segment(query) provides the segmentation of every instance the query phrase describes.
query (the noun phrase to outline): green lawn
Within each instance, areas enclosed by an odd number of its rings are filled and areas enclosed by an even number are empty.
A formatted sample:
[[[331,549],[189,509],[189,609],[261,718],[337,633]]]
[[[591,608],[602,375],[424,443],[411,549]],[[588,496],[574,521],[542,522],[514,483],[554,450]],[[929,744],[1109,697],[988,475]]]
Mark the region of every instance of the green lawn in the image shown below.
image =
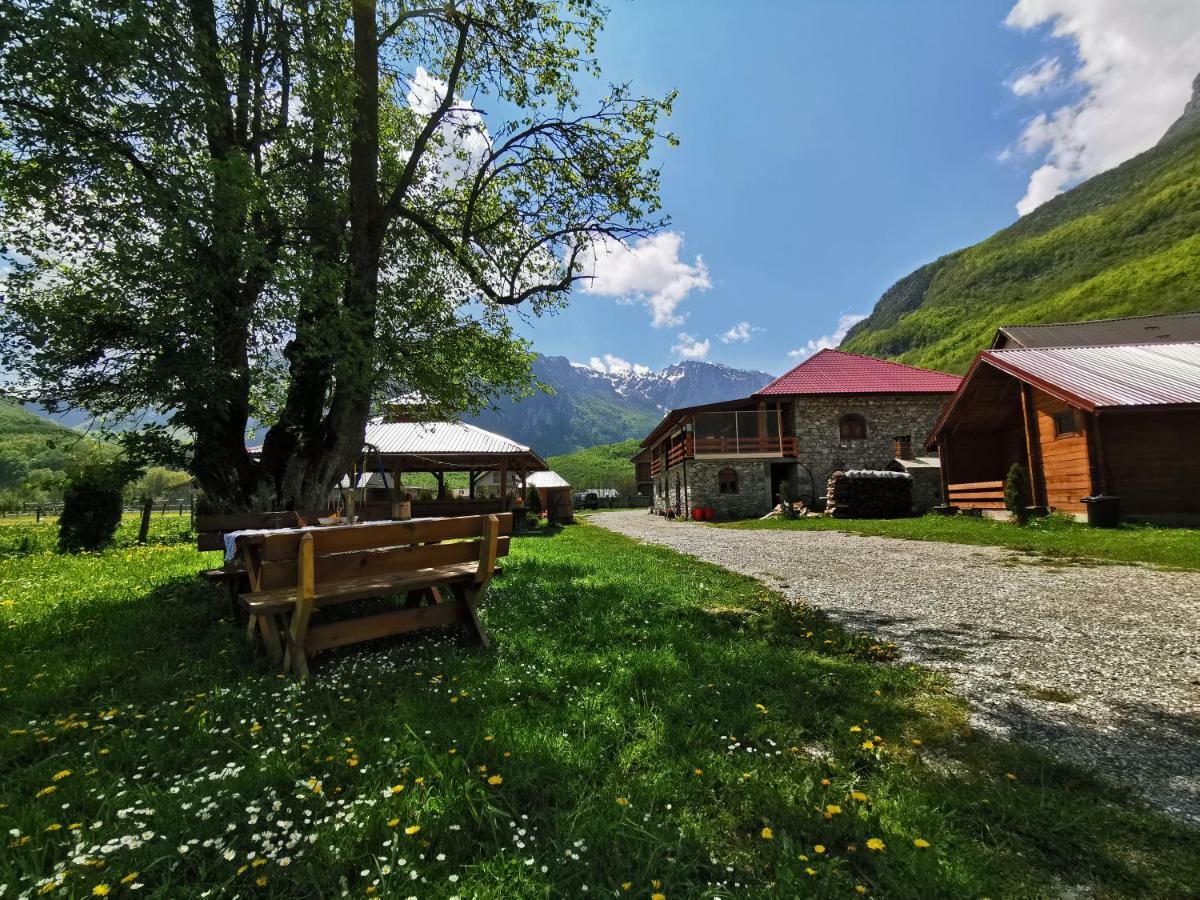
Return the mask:
[[[248,649],[218,596],[193,576],[210,558],[160,532],[158,544],[65,558],[44,551],[0,553],[0,887],[4,898],[39,891],[65,896],[421,897],[536,898],[565,897],[1030,897],[1068,891],[1093,897],[1179,897],[1200,894],[1197,834],[1143,811],[1122,792],[1025,747],[970,734],[961,703],[926,669],[892,663],[894,648],[835,629],[812,610],[790,608],[758,582],[582,524],[560,532],[519,538],[484,611],[495,648],[474,650],[445,635],[398,641],[324,657],[306,685],[276,675]]]
[[[964,516],[946,517],[930,515],[918,518],[856,520],[827,518],[755,520],[718,526],[743,529],[832,530],[875,536],[993,546],[1069,559],[1092,559],[1126,563],[1145,563],[1171,569],[1200,570],[1200,529],[1125,525],[1116,529],[1095,529],[1061,516],[1051,516],[1033,521],[1022,527],[1008,522]]]

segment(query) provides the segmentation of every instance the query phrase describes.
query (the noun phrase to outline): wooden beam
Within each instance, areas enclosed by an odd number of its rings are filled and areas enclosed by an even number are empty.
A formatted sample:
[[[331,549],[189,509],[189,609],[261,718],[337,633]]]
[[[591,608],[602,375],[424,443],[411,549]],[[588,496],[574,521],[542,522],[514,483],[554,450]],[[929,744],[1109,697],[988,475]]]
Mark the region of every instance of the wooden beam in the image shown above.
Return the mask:
[[[1032,388],[1028,384],[1020,382],[1020,395],[1024,428],[1028,469],[1031,483],[1033,504],[1037,506],[1047,506],[1047,500],[1044,469],[1041,454],[1041,446],[1038,422],[1032,398]]]

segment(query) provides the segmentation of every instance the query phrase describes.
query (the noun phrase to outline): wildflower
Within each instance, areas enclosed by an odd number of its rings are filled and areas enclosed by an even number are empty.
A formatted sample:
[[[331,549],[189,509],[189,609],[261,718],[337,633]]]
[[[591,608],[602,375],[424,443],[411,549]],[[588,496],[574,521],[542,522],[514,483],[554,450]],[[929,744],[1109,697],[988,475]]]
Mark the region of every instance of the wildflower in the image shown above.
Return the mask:
[[[99,896],[101,897],[109,895],[111,888],[108,884],[97,884],[92,889],[91,894],[94,896]]]
[[[826,848],[823,844],[818,844],[813,847],[815,853],[819,855],[826,853]]]
[[[401,793],[406,787],[402,784],[398,784],[391,787],[390,791],[393,795]]]
[[[629,891],[632,887],[632,882],[626,882],[621,883],[621,889],[624,891]]]
[[[494,735],[489,734],[489,735],[484,736],[483,740],[486,742],[490,742],[494,740]]]
[[[810,876],[815,876],[818,871],[811,867],[806,867],[805,872]]]
[[[421,826],[417,825],[411,825],[405,828],[405,834],[409,836],[415,835],[421,830]]]
[[[651,895],[651,900],[666,900],[666,894],[659,892],[657,892]]]
[[[52,823],[45,828],[44,831],[52,833],[62,829],[63,826],[59,823]]]
[[[56,787],[52,785],[43,788],[36,793],[36,798],[41,798],[46,796],[56,791]]]
[[[500,785],[503,781],[502,776],[498,775],[491,775],[487,780],[489,785],[496,786]]]
[[[854,725],[849,728],[850,733],[859,733],[862,731],[861,727],[857,725]]]
[[[771,827],[763,827],[761,831],[761,835],[762,839],[767,840],[772,840],[774,836]]]
[[[138,877],[139,873],[135,871],[128,874],[121,879],[121,884],[128,884],[133,881]]]
[[[866,894],[867,890],[865,886],[860,884],[855,886],[856,893],[860,894]]]
[[[874,750],[875,744],[871,740],[867,740],[862,743],[861,748],[864,750]]]
[[[853,791],[850,796],[855,800],[861,802],[865,802],[869,799],[867,795],[860,791]]]
[[[695,768],[693,773],[697,776],[702,776],[704,771],[700,768]]]
[[[1010,772],[1006,774],[1007,779],[1014,781],[1018,780],[1018,776],[1015,774]]]
[[[261,867],[267,864],[267,860],[263,858],[258,858],[253,861],[251,865],[255,868]]]
[[[52,781],[59,781],[71,775],[72,771],[68,769],[65,769],[58,772],[52,776]]]
[[[624,797],[618,797],[615,801],[618,806],[624,807],[628,805],[628,799]]]
[[[931,846],[930,842],[921,838],[916,838],[913,842],[915,847],[919,849],[925,849]]]
[[[881,839],[873,837],[867,840],[866,845],[868,849],[872,851],[881,852],[885,849],[886,845]]]
[[[761,713],[765,715],[768,714],[768,710],[766,706],[761,703],[756,703],[755,706]]]
[[[828,804],[825,808],[825,813],[828,818],[842,813],[842,809],[840,805],[834,804]]]
[[[914,746],[921,746],[923,742],[919,739],[912,739],[911,744]]]
[[[261,724],[256,721],[251,725],[250,731],[251,734],[256,734],[262,730]]]
[[[387,824],[389,828],[394,828],[398,826],[400,821],[398,818],[393,818],[388,820]]]
[[[265,887],[267,884],[269,879],[267,875],[263,875],[256,878],[256,885],[260,887]]]
[[[826,787],[830,785],[830,779],[824,777],[821,781],[821,785]]]

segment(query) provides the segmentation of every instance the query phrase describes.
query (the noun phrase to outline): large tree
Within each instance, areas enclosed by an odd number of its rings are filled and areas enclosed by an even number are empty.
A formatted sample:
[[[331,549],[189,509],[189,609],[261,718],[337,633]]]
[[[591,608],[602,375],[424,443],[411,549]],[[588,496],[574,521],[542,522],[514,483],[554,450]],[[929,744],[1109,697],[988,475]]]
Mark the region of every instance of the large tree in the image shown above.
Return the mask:
[[[463,0],[425,5],[369,0],[0,0],[0,241],[16,261],[3,314],[3,362],[29,397],[117,420],[150,410],[186,434],[189,463],[215,506],[229,509],[317,504],[360,452],[364,427],[379,401],[419,392],[430,407],[448,412],[476,408],[498,391],[520,391],[528,383],[530,354],[512,333],[504,308],[523,304],[535,313],[563,302],[595,246],[639,236],[658,226],[658,172],[647,163],[670,99],[640,98],[618,84],[582,102],[581,83],[599,84],[592,46],[605,12],[588,0]],[[261,455],[247,453],[245,433],[253,420],[266,424]],[[170,445],[163,430],[145,429],[141,444]]]

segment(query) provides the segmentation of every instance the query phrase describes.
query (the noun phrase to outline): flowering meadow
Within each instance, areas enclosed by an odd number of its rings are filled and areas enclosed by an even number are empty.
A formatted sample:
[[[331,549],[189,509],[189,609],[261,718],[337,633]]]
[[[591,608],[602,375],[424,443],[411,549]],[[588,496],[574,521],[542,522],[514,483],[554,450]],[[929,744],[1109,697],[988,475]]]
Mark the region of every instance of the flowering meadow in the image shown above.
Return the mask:
[[[0,896],[551,898],[885,897],[1194,896],[1200,893],[1199,835],[1142,810],[1127,794],[1025,747],[970,733],[964,708],[937,675],[896,661],[896,649],[835,628],[812,609],[791,606],[756,581],[586,525],[517,539],[483,611],[494,646],[482,651],[443,633],[398,639],[319,657],[307,684],[281,676],[255,655],[221,595],[195,576],[214,557],[197,553],[179,524],[162,520],[146,548],[121,544],[102,554],[60,555],[0,524]]]

